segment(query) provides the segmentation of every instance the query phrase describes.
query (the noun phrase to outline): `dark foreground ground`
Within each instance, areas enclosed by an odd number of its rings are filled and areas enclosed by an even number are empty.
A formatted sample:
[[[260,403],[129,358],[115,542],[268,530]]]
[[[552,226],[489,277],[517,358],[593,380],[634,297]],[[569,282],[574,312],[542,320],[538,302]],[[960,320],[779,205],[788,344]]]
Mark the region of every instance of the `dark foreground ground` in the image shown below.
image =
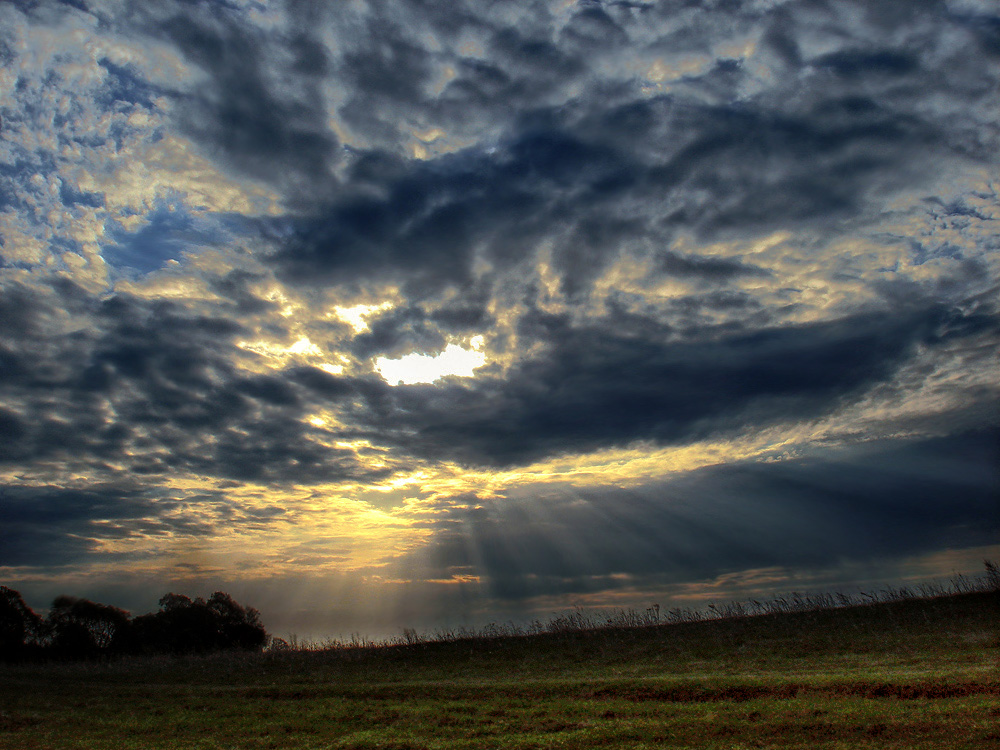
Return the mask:
[[[113,663],[0,667],[0,749],[28,750],[35,748],[322,748],[326,749],[529,748],[939,748],[982,750],[1000,747],[1000,594],[972,593],[848,608],[625,629],[558,633],[515,638],[484,638],[377,648],[163,659],[132,659]]]

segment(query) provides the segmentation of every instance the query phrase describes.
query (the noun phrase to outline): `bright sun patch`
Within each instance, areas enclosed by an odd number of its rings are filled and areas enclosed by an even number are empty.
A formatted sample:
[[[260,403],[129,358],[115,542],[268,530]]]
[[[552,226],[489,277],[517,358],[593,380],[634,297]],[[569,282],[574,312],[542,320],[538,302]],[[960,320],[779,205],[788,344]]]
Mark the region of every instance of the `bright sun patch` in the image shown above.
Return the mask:
[[[376,313],[391,309],[393,305],[392,302],[384,302],[377,305],[366,305],[362,304],[351,307],[335,307],[332,313],[333,316],[349,324],[353,329],[355,333],[360,333],[368,329],[367,318]]]
[[[376,362],[376,369],[389,383],[395,385],[425,383],[432,383],[446,376],[472,377],[475,369],[485,364],[486,358],[485,353],[478,351],[482,344],[482,337],[474,337],[471,343],[473,348],[467,349],[455,344],[450,344],[439,355],[410,354],[398,359],[378,358]]]

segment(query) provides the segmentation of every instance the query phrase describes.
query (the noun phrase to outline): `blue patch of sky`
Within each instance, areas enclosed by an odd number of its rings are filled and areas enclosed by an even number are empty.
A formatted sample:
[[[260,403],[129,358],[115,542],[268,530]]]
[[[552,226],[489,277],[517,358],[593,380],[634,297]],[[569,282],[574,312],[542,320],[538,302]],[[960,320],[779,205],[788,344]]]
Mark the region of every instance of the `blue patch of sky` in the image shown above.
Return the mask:
[[[910,240],[911,257],[915,265],[922,265],[931,260],[945,258],[960,260],[964,258],[964,254],[962,248],[950,243],[945,242],[934,246],[928,245],[916,240]]]
[[[102,208],[105,204],[105,199],[102,194],[94,192],[80,191],[63,181],[60,190],[60,198],[64,205],[70,206],[75,205],[79,205],[96,208]]]
[[[929,216],[935,219],[942,217],[961,217],[983,221],[993,221],[992,217],[975,208],[968,205],[965,198],[960,198],[946,202],[940,198],[934,197],[924,201],[928,208]],[[992,194],[973,191],[969,194],[974,198],[989,200],[993,198]]]
[[[59,0],[60,3],[76,9],[81,11],[89,13],[90,11],[87,3],[82,0]]]
[[[966,217],[983,221],[992,221],[991,217],[974,208],[971,208],[962,203],[953,203],[944,206],[945,211],[947,216],[954,217]]]
[[[50,156],[40,153],[29,155],[37,157],[32,164],[26,157],[30,154],[22,149],[13,163],[6,163],[0,162],[0,211],[11,207],[24,208],[29,206],[23,194],[36,189],[28,186],[31,179],[36,173],[47,175],[55,170],[55,165]]]
[[[12,66],[16,56],[11,48],[4,39],[0,39],[0,62],[5,66]]]
[[[58,171],[59,167],[54,153],[47,149],[29,150],[19,143],[11,142],[9,147],[13,157],[11,161],[0,162],[0,180],[12,180],[16,188],[27,184],[27,180],[37,173],[45,175]],[[29,121],[29,128],[33,127]]]
[[[238,16],[243,16],[249,11],[265,11],[269,9],[266,3],[256,2],[251,2],[245,9],[241,3],[228,0],[216,0],[216,2],[207,5],[207,9],[217,17],[224,17],[226,14]]]
[[[21,260],[14,261],[7,259],[0,255],[0,269],[14,269],[24,271],[33,271],[37,269],[37,264]]]
[[[180,201],[160,201],[145,218],[147,222],[131,233],[116,221],[109,222],[105,241],[102,245],[102,255],[106,263],[119,274],[132,277],[147,275],[163,268],[171,261],[181,262],[186,254],[196,253],[203,248],[229,244],[235,235],[240,233],[245,221],[239,215],[194,213]]]
[[[12,206],[17,205],[18,201],[18,197],[11,181],[4,178],[3,170],[3,166],[0,164],[0,212]]]
[[[70,252],[78,254],[82,254],[83,249],[80,242],[71,238],[60,236],[55,236],[49,242],[49,247],[53,253],[59,253]]]
[[[137,105],[150,109],[154,107],[153,98],[159,93],[159,89],[138,76],[127,67],[117,65],[106,58],[102,58],[98,63],[107,70],[106,89],[98,99],[98,103],[105,106],[110,106],[119,101]]]

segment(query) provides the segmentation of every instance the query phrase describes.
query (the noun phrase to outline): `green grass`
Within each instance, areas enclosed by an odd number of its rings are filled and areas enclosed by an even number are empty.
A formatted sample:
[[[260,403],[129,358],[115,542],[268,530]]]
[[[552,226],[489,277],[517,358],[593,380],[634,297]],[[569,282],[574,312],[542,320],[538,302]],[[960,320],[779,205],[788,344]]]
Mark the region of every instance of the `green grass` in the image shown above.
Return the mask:
[[[169,659],[134,659],[102,664],[26,665],[0,668],[0,749],[41,748],[317,748],[346,750],[406,748],[852,748],[1000,748],[1000,595],[979,593],[848,608],[637,628],[541,634],[528,637],[464,639],[390,647]]]

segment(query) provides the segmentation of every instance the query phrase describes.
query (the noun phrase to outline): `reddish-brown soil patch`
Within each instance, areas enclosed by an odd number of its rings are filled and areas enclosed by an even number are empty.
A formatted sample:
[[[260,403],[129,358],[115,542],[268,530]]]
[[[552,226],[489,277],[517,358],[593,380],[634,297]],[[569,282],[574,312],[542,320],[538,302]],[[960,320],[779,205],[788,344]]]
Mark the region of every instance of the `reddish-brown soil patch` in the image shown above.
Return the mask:
[[[669,687],[651,686],[608,686],[589,691],[584,697],[600,700],[619,699],[632,701],[693,702],[742,702],[759,699],[788,699],[810,695],[818,695],[909,700],[959,698],[977,695],[1000,695],[1000,683],[965,682],[959,683],[926,683],[904,684],[852,682],[821,686],[794,684],[774,686],[758,686],[742,685],[718,687],[686,686]]]

